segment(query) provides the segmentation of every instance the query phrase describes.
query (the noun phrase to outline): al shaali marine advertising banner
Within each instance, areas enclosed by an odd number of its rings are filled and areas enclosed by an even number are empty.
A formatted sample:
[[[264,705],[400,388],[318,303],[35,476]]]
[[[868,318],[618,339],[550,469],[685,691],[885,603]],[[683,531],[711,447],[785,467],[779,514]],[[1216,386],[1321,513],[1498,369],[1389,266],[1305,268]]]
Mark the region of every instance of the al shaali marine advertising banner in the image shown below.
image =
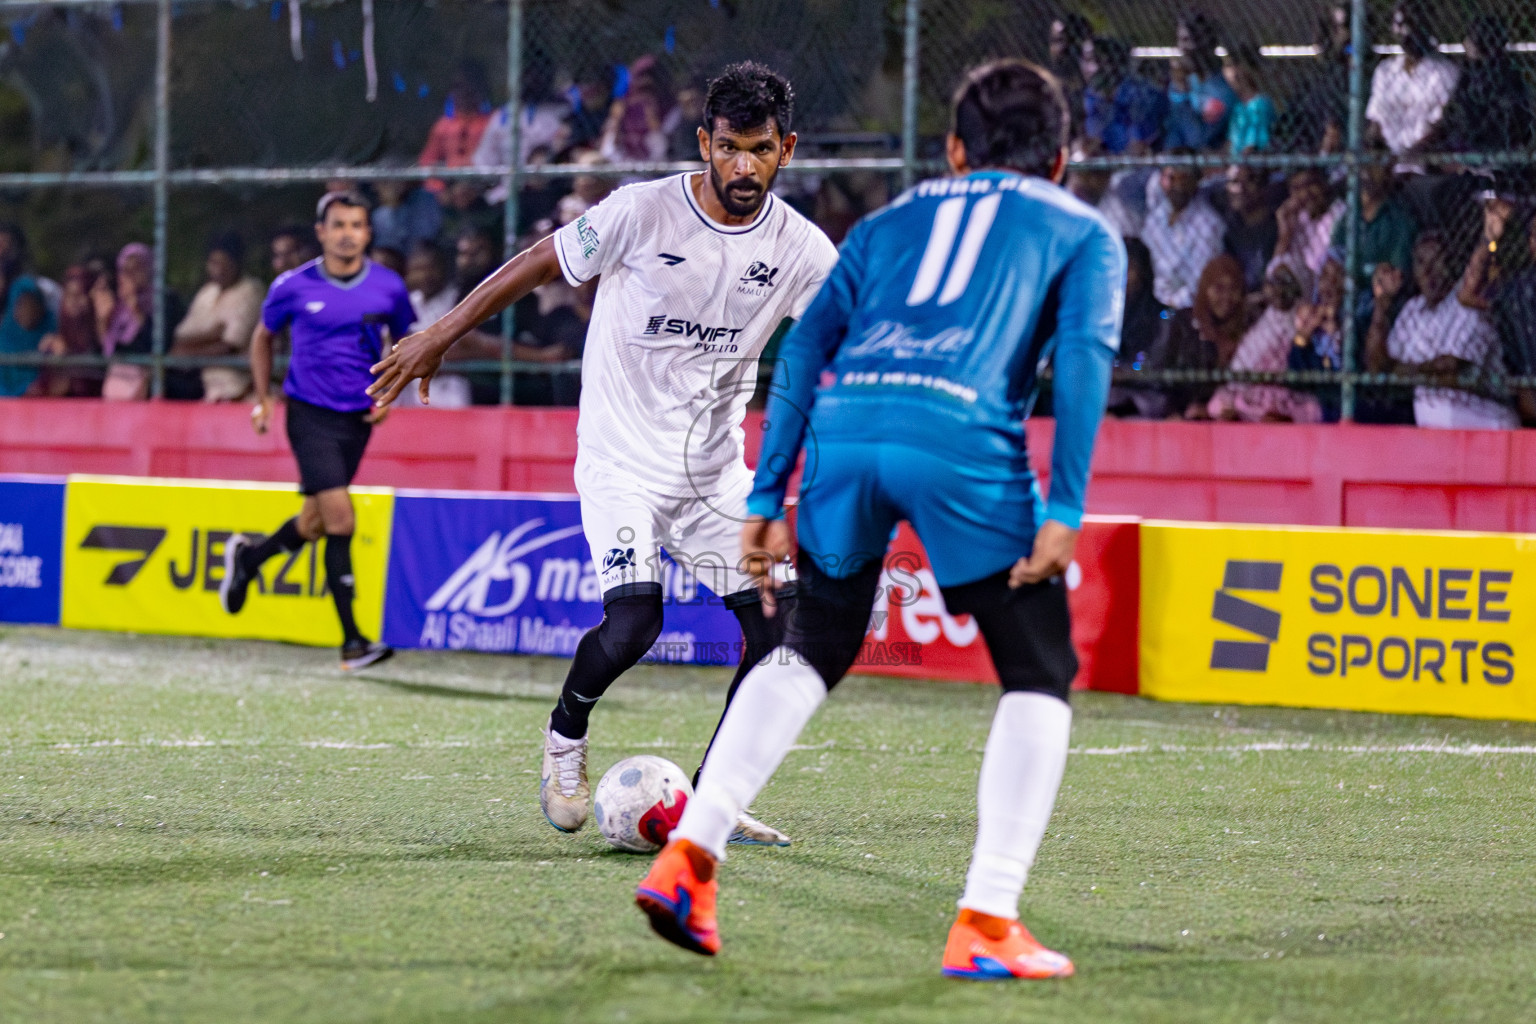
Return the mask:
[[[71,476],[65,514],[62,624],[68,627],[219,637],[269,639],[320,645],[340,645],[341,634],[326,582],[323,557],[314,544],[270,560],[250,590],[246,606],[238,616],[225,615],[218,602],[225,541],[236,531],[258,538],[298,512],[302,500],[292,485]],[[381,621],[392,497],[387,489],[353,488],[356,519],[352,556],[357,585],[356,619],[363,632],[377,636]]]
[[[383,637],[397,647],[571,656],[583,633],[602,619],[601,585],[582,532],[579,501],[571,498],[398,491],[394,507],[394,532]],[[664,567],[665,623],[649,660],[734,666],[740,657],[741,631],[733,615],[689,574],[668,561]]]
[[[1240,526],[1147,522],[1141,525],[1141,692],[1166,700],[1248,703],[1536,721],[1536,536],[1362,529]]]

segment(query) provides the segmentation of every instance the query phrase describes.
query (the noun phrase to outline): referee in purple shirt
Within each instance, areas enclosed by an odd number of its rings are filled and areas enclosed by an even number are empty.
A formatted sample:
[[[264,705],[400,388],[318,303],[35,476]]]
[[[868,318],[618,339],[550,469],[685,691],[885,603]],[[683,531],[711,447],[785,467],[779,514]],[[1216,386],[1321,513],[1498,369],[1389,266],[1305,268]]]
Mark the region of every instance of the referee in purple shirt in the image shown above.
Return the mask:
[[[267,296],[249,348],[257,404],[251,412],[256,433],[266,433],[275,403],[270,391],[272,339],[285,328],[291,329],[292,355],[284,387],[287,398],[286,430],[298,467],[304,501],[300,512],[259,542],[238,534],[227,541],[220,599],[227,614],[239,613],[262,563],[282,552],[293,552],[325,535],[324,565],[343,633],[342,668],[357,669],[386,659],[394,652],[387,645],[366,639],[357,627],[352,610],[355,586],[350,550],[355,520],[349,489],[374,427],[388,411],[375,408],[365,389],[374,381],[369,368],[386,354],[393,340],[407,336],[415,318],[406,286],[396,273],[365,258],[371,235],[368,202],[355,192],[330,192],[318,202],[316,230],[323,256],[277,277]]]

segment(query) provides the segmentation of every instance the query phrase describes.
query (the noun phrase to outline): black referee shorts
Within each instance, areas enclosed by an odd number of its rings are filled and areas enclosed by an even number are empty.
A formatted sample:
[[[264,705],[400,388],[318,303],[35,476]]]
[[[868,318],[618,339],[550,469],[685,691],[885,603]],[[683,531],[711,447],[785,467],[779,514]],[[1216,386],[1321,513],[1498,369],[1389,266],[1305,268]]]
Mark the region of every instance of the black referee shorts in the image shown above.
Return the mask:
[[[298,464],[302,494],[309,496],[327,490],[349,487],[363,456],[372,431],[372,424],[365,419],[367,412],[339,412],[289,397],[287,404],[286,427],[291,447]]]

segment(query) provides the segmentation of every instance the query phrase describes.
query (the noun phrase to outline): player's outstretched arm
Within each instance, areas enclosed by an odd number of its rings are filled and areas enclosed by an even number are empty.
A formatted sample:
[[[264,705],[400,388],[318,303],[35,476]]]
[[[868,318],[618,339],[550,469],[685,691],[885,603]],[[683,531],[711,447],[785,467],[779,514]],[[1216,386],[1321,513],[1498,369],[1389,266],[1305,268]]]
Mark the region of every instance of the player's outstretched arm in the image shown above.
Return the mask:
[[[258,322],[254,329],[249,349],[249,360],[251,368],[254,395],[256,402],[252,410],[252,426],[257,434],[265,434],[269,427],[274,405],[271,393],[273,334],[263,323]]]
[[[1049,499],[1044,522],[1037,532],[1031,556],[1018,562],[1010,574],[1011,586],[1036,583],[1064,572],[1070,564],[1083,514],[1093,450],[1106,405],[1114,353],[1118,348],[1123,308],[1126,259],[1123,243],[1101,225],[1081,245],[1062,273],[1053,361],[1053,404],[1056,420]]]
[[[447,350],[462,337],[541,286],[562,276],[552,235],[520,253],[485,280],[439,321],[403,339],[378,363],[371,368],[377,379],[367,390],[376,406],[383,407],[393,402],[413,380],[420,379],[420,394],[425,403],[428,399],[429,380],[437,371]]]

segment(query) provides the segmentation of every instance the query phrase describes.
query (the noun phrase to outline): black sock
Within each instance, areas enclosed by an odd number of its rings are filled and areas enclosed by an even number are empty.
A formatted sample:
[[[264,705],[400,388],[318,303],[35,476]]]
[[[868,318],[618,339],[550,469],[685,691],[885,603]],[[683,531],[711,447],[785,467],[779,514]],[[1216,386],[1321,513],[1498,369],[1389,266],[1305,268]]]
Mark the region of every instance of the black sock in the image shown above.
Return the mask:
[[[725,706],[721,715],[721,723],[743,680],[750,670],[771,653],[783,641],[787,593],[781,593],[779,610],[775,617],[769,618],[763,614],[761,601],[738,595],[726,598],[726,605],[736,616],[743,632],[742,657],[728,689]],[[693,777],[693,785],[697,787],[704,760],[715,739],[713,735]],[[718,735],[718,723],[714,734]]]
[[[253,573],[268,560],[280,553],[296,551],[303,547],[305,542],[298,529],[297,517],[293,517],[283,523],[274,534],[247,548],[240,555],[246,571]]]
[[[655,642],[661,631],[663,619],[662,599],[659,592],[616,597],[605,605],[603,622],[583,635],[579,643],[556,707],[551,716],[551,728],[569,740],[586,736],[591,708],[619,675],[638,662]]]
[[[343,631],[345,642],[365,639],[358,630],[353,616],[354,580],[350,551],[352,534],[340,535],[327,534],[324,561],[329,586]]]

